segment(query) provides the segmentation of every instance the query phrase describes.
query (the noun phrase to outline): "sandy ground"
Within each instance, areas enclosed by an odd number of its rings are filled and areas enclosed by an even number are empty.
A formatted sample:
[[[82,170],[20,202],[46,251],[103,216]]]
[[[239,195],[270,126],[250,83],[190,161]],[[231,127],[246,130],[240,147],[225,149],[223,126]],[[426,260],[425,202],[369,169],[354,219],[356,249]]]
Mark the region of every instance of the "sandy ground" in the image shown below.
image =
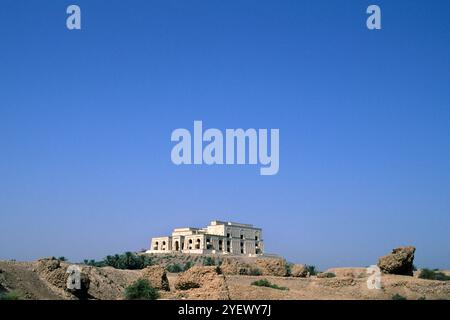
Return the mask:
[[[390,275],[382,275],[381,280],[381,289],[368,289],[367,282],[367,276],[358,272],[364,268],[345,268],[346,272],[354,270],[358,277],[338,276],[334,278],[320,278],[314,277],[304,278],[261,276],[252,276],[230,275],[225,277],[230,299],[235,300],[254,300],[265,299],[288,300],[340,300],[373,299],[391,300],[394,295],[398,294],[408,299],[450,299],[450,282],[426,280],[408,276]],[[288,290],[280,290],[271,288],[255,286],[251,283],[262,278],[269,280],[270,282],[279,286],[288,288]],[[177,298],[173,285],[177,278],[177,274],[168,274],[169,282],[171,285],[171,292],[165,296],[168,298]]]

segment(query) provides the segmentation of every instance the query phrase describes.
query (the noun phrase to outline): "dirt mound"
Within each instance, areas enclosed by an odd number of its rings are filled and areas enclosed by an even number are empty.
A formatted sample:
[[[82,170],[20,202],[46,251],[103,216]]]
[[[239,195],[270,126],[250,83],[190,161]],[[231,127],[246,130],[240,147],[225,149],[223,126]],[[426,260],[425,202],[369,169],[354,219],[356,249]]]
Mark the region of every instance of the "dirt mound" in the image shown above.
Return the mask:
[[[179,290],[178,295],[179,298],[195,299],[212,299],[225,300],[229,299],[228,287],[227,286],[224,275],[220,273],[218,268],[213,266],[195,266],[179,275],[175,282],[175,288]]]
[[[140,278],[140,270],[125,270],[115,269],[111,267],[105,267],[99,268],[95,267],[83,266],[83,270],[88,276],[90,280],[90,286],[88,292],[91,298],[98,299],[105,299],[109,300],[113,299],[123,299],[125,288]]]
[[[413,276],[413,262],[415,250],[415,247],[410,246],[406,247],[401,247],[393,249],[391,253],[385,256],[379,258],[378,266],[383,273],[389,274],[393,274]]]
[[[308,272],[307,266],[303,264],[293,264],[291,268],[291,276],[296,277],[306,277],[309,275]]]
[[[154,266],[149,266],[142,270],[141,273],[141,277],[144,279],[148,280],[153,287],[157,289],[162,290],[168,291],[170,290],[169,285],[169,283],[165,269],[161,266],[156,265]]]
[[[286,260],[279,258],[258,258],[255,260],[255,264],[259,270],[260,270],[262,275],[279,276],[283,277],[287,275],[287,265]]]
[[[15,291],[21,299],[39,299],[46,300],[50,299],[55,300],[64,298],[60,295],[51,290],[45,282],[41,280],[36,272],[33,272],[34,264],[27,262],[0,261],[0,286],[3,291]]]
[[[67,281],[69,275],[70,274],[66,273],[67,266],[62,267],[60,261],[56,259],[50,258],[39,259],[37,263],[36,269],[35,269],[39,276],[44,279],[50,284],[60,289],[65,289]]]
[[[81,285],[80,289],[68,289],[67,284],[67,280],[69,276],[68,269],[71,264],[54,259],[39,259],[33,269],[44,282],[48,285],[50,289],[63,298],[70,299],[122,299],[124,290],[128,286],[139,278],[139,271],[129,270],[121,270],[108,267],[101,268],[82,265],[76,265],[80,271]]]
[[[287,264],[285,260],[281,258],[268,258],[270,257],[258,258],[228,257],[224,258],[220,268],[225,275],[259,275],[282,276],[287,276]]]
[[[71,298],[86,299],[88,296],[88,291],[90,283],[89,277],[83,272],[79,273],[80,281],[78,289],[74,286],[70,288],[68,286],[68,282],[69,274],[68,270],[69,264],[60,262],[62,261],[53,258],[39,259],[33,271],[37,272],[38,276],[45,281],[48,285],[52,286],[55,291],[64,297]]]
[[[253,272],[260,272],[258,268],[257,271],[252,271],[256,269],[253,265],[253,267],[248,263],[241,259],[235,258],[231,258],[227,257],[226,259],[225,257],[220,267],[220,268],[223,274],[228,275],[248,275],[252,273]]]

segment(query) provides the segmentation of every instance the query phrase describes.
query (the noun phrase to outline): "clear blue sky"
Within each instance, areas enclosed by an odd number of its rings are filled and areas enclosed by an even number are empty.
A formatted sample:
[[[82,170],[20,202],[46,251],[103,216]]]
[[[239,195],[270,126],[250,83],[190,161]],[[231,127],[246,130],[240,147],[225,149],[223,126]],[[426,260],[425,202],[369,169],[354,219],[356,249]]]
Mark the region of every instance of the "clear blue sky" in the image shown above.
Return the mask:
[[[450,249],[450,1],[278,1],[273,0],[113,1],[42,1],[4,0],[0,4],[0,258],[33,259],[44,256],[65,256],[74,261],[148,247],[150,237],[169,234],[175,226],[203,226],[214,219],[253,223],[262,228],[267,251],[283,255],[290,261],[314,264],[322,268],[333,266],[363,266],[375,263],[377,258],[399,245],[416,245],[416,265],[449,269]],[[259,176],[259,166],[174,166],[170,159],[171,131],[183,127],[192,129],[193,120],[202,120],[205,127],[224,128],[280,128],[280,172],[274,176]],[[67,5],[77,3],[82,9],[82,31],[68,31],[65,25]],[[382,31],[370,31],[365,27],[367,5],[376,3],[382,8]]]

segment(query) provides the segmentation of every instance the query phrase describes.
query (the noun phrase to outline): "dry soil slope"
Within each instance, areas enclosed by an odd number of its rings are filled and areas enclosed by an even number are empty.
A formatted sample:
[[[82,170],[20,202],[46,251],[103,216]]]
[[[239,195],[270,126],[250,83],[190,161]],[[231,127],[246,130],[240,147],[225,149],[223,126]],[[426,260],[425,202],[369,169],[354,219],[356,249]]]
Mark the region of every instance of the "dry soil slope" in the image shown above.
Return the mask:
[[[0,287],[8,291],[16,291],[23,299],[40,299],[49,300],[62,299],[62,297],[49,288],[49,286],[39,276],[36,272],[33,272],[34,266],[32,262],[22,262],[0,261]]]

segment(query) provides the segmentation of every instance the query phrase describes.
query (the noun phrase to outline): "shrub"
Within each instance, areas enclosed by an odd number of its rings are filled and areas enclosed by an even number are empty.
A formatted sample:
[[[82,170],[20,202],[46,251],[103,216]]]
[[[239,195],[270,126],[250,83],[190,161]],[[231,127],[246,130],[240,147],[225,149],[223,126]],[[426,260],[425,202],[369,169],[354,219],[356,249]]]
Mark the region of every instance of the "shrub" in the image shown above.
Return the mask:
[[[266,278],[262,279],[252,282],[251,284],[257,286],[270,287],[271,283],[266,279],[264,279]]]
[[[239,268],[238,273],[240,275],[247,275],[249,272],[250,271],[246,268]]]
[[[126,288],[125,291],[125,296],[127,300],[154,300],[159,298],[159,294],[157,290],[151,286],[148,280],[143,279],[139,279],[134,283]]]
[[[175,264],[171,264],[166,267],[166,270],[171,273],[178,273],[183,271],[183,269],[179,264],[173,263]]]
[[[435,280],[444,281],[448,281],[450,280],[450,276],[448,276],[442,272],[432,270],[425,268],[421,270],[418,276],[418,277],[422,279]]]
[[[203,266],[214,266],[215,264],[215,259],[211,257],[205,257],[203,260]]]
[[[403,296],[397,293],[398,294],[396,294],[392,296],[392,300],[407,300],[406,297]]]
[[[306,265],[307,272],[312,276],[315,275],[317,275],[318,272],[315,266],[311,265]]]
[[[185,271],[189,270],[193,265],[194,264],[190,261],[187,261],[184,266],[183,269]]]
[[[280,290],[290,290],[286,287],[281,287],[275,284],[273,284],[266,279],[261,279],[256,281],[255,281],[251,283],[251,285],[263,287],[267,287]]]
[[[221,270],[220,266],[216,266],[215,270],[217,274],[222,274],[222,270]]]
[[[286,271],[286,275],[290,276],[292,273],[292,263],[287,263],[285,267]]]
[[[68,260],[63,256],[59,257],[58,256],[58,260],[64,262]]]
[[[8,291],[10,292],[5,292],[0,294],[0,300],[18,300],[20,299],[20,295],[15,291]]]

